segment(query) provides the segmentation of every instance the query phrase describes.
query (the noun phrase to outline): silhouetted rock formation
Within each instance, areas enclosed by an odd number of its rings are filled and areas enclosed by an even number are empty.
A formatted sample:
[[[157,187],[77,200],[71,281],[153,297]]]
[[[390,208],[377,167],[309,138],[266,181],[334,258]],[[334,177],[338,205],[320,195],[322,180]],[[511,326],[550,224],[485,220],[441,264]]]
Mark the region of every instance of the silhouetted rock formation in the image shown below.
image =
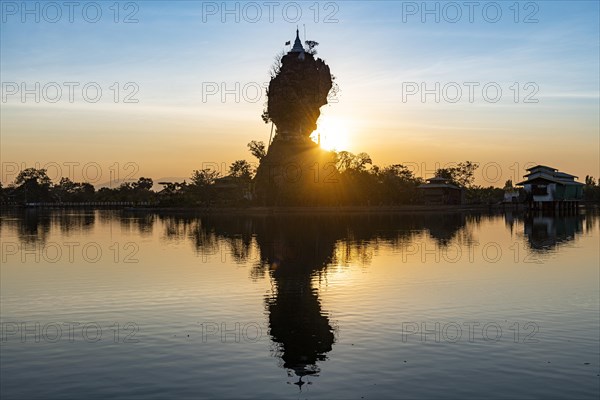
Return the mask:
[[[338,175],[334,162],[334,154],[324,150],[310,139],[310,135],[317,127],[317,121],[320,115],[320,107],[327,104],[327,97],[333,85],[330,69],[323,60],[314,57],[310,52],[306,52],[300,41],[297,30],[297,36],[292,50],[282,57],[279,71],[271,80],[267,93],[268,97],[267,115],[277,128],[275,136],[269,147],[267,155],[260,162],[255,181],[256,196],[265,204],[322,204],[334,202]]]
[[[268,90],[268,107],[267,111],[270,119],[275,123],[279,135],[289,138],[296,136],[308,137],[317,127],[317,121],[320,115],[320,107],[327,104],[327,96],[332,87],[332,79],[329,67],[319,58],[315,59],[313,54],[293,50],[281,58],[281,68],[278,74],[271,80]]]

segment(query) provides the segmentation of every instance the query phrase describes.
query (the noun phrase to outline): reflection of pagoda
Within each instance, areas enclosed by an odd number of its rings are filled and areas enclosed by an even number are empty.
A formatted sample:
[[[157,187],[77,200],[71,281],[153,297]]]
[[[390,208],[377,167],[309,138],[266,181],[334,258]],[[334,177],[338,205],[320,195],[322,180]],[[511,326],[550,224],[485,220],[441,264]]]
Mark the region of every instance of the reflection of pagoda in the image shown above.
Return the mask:
[[[203,254],[215,254],[216,238],[225,238],[231,247],[231,253],[243,260],[251,255],[251,241],[255,240],[259,248],[261,261],[253,269],[250,274],[253,279],[264,276],[267,269],[273,282],[273,293],[264,301],[268,313],[269,331],[272,341],[277,347],[276,356],[281,359],[281,365],[290,374],[298,377],[297,385],[303,386],[303,377],[319,373],[319,363],[326,360],[335,342],[334,330],[327,314],[322,310],[317,289],[313,287],[314,279],[325,275],[327,266],[332,262],[337,244],[342,240],[347,247],[361,246],[373,239],[381,239],[398,246],[402,246],[421,232],[427,232],[442,245],[456,237],[467,222],[465,216],[461,214],[447,216],[443,218],[436,214],[428,214],[304,216],[233,217],[217,216],[205,217],[165,216],[166,238],[180,238],[186,235]],[[354,254],[349,250],[348,256]]]
[[[257,237],[263,262],[270,266],[271,276],[275,284],[275,291],[267,301],[267,308],[269,312],[269,325],[271,338],[279,347],[279,355],[283,362],[283,367],[294,372],[300,379],[297,384],[302,385],[301,377],[318,373],[317,362],[325,360],[328,352],[332,350],[334,339],[333,329],[327,317],[322,312],[317,290],[312,288],[312,278],[326,267],[332,256],[336,238],[327,232],[319,231],[318,226],[309,223],[302,225],[288,223],[284,220],[278,220],[271,224],[267,225]]]
[[[273,340],[281,346],[281,356],[284,368],[292,370],[300,377],[318,372],[317,361],[322,361],[326,359],[326,353],[331,351],[334,338],[333,330],[326,316],[322,314],[317,292],[311,288],[311,281],[310,276],[298,277],[293,274],[288,274],[290,266],[281,266],[273,274],[276,283],[277,293],[268,300],[270,334]]]

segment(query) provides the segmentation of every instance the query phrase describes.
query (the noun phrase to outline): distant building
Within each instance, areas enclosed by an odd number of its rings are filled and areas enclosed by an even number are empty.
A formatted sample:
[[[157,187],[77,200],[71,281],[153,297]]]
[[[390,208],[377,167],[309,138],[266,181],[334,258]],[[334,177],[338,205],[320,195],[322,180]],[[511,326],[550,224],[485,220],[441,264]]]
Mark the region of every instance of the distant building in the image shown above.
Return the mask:
[[[226,201],[234,199],[239,200],[243,199],[246,200],[252,200],[252,193],[250,183],[238,178],[231,176],[226,176],[221,178],[215,179],[214,188],[217,192],[222,197],[222,201]]]
[[[519,201],[519,199],[520,195],[518,190],[513,188],[507,188],[504,193],[503,202],[506,203],[515,203]]]
[[[525,180],[516,184],[522,186],[527,194],[527,200],[531,208],[538,209],[563,209],[576,207],[578,203],[583,197],[583,184],[579,182],[575,181],[576,176],[561,172],[554,168],[540,165],[527,169],[528,174],[524,175]]]
[[[427,179],[427,183],[419,186],[418,188],[421,192],[423,196],[425,204],[442,204],[449,205],[454,204],[458,205],[463,203],[464,198],[463,190],[458,186],[448,183],[447,179],[440,177],[435,177]]]

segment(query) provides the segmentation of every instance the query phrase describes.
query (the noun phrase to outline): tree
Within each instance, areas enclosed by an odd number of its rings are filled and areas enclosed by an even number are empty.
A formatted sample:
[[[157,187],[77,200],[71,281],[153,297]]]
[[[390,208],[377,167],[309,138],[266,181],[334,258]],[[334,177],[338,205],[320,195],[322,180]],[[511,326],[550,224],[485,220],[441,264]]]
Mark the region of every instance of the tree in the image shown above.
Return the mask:
[[[15,185],[27,184],[31,184],[33,183],[40,186],[50,186],[51,182],[50,178],[47,176],[46,169],[27,168],[20,172],[15,180]]]
[[[54,197],[60,202],[72,201],[72,199],[70,198],[76,189],[76,184],[66,177],[62,177],[58,184],[53,187]]]
[[[402,164],[396,164],[383,168],[379,173],[380,191],[379,189],[380,202],[386,203],[399,204],[413,203],[417,201],[419,197],[418,186],[423,183],[422,179],[415,177],[412,171]]]
[[[162,183],[164,186],[163,190],[160,193],[163,195],[171,195],[181,193],[183,189],[184,190],[187,185],[185,181],[181,183],[179,182],[170,182]]]
[[[149,178],[140,177],[137,182],[133,183],[132,185],[134,189],[143,190],[151,190],[153,186],[153,179]]]
[[[443,168],[436,171],[435,176],[447,179],[451,183],[457,185],[457,186],[468,187],[472,186],[474,179],[474,175],[475,171],[479,166],[479,164],[469,161],[468,161],[458,163],[456,167]]]
[[[419,181],[417,182],[422,183],[420,179],[416,178],[411,170],[405,166],[401,164],[395,164],[384,168],[382,171],[382,174],[395,177],[402,181],[407,181],[414,182]]]
[[[188,186],[187,191],[191,197],[192,203],[208,205],[214,201],[216,197],[216,193],[214,185],[215,181],[220,177],[220,173],[218,171],[210,169],[204,169],[200,170],[194,170],[191,179],[191,184]]]
[[[316,47],[320,44],[319,43],[315,41],[311,40],[308,40],[304,42],[307,46],[308,48],[308,51],[307,51],[309,54],[316,55],[317,53]]]
[[[336,76],[332,75],[331,74],[332,86],[327,96],[329,103],[330,101],[331,104],[332,100],[336,99],[338,94],[340,90],[339,86],[336,81]]]
[[[229,173],[232,177],[239,178],[245,180],[251,180],[252,176],[252,168],[250,164],[245,160],[236,160],[230,165],[229,169]]]
[[[149,202],[153,200],[155,193],[151,190],[153,186],[153,180],[150,178],[140,177],[137,182],[132,182],[128,184],[128,186],[123,188],[126,193],[124,194],[127,201],[138,202]]]
[[[261,118],[265,124],[268,124],[271,120],[270,116],[267,110],[265,109],[261,115]]]
[[[27,202],[47,201],[50,200],[50,195],[51,181],[47,174],[45,169],[28,168],[21,171],[15,180],[15,185],[17,185],[17,193],[19,198]]]
[[[188,186],[185,180],[182,182],[172,182],[160,183],[165,187],[158,194],[158,200],[161,205],[170,206],[181,206],[186,204],[186,193],[188,190]]]
[[[366,153],[365,152],[361,152],[355,156],[354,157],[351,164],[352,169],[356,171],[362,171],[366,170],[366,166],[368,165],[372,165],[372,160],[370,156]]]
[[[460,185],[465,187],[469,187],[473,184],[475,172],[479,165],[480,164],[469,161],[461,162],[455,168],[455,179]]]
[[[54,198],[60,202],[78,202],[91,201],[95,192],[95,188],[89,183],[79,183],[71,181],[68,177],[62,177],[58,184],[57,184],[52,187]]]
[[[451,168],[442,168],[436,170],[435,175],[436,177],[443,178],[450,182],[451,183],[457,183],[454,179],[454,170]]]
[[[584,197],[586,201],[600,201],[600,186],[597,186],[597,183],[593,177],[589,175],[586,175],[585,180],[585,185],[583,189],[584,191]]]
[[[286,54],[286,52],[282,50],[274,56],[274,60],[273,63],[270,68],[269,72],[271,79],[275,78],[279,73],[281,71],[282,63],[282,59]]]
[[[260,141],[256,141],[254,140],[250,142],[249,142],[247,146],[249,149],[252,155],[258,159],[259,161],[266,156],[266,150],[264,142]]]
[[[592,177],[594,176],[586,175],[585,180],[585,186],[590,186],[592,187],[596,185],[596,180]]]
[[[362,152],[356,155],[350,152],[346,151],[341,151],[336,153],[335,154],[335,163],[338,171],[343,172],[345,171],[350,172],[359,172],[366,171],[366,165],[372,165],[372,160],[370,156],[366,153]]]
[[[91,184],[87,182],[82,182],[84,183],[80,183],[80,186],[78,191],[84,196],[85,196],[86,200],[91,200],[91,197],[94,195],[95,191],[95,187]]]
[[[335,154],[335,160],[336,168],[341,172],[351,168],[352,162],[354,158],[355,157],[353,153],[346,151],[340,151]]]
[[[192,185],[198,187],[204,187],[212,185],[220,176],[220,173],[217,171],[209,169],[203,169],[201,170],[194,170],[191,179]]]

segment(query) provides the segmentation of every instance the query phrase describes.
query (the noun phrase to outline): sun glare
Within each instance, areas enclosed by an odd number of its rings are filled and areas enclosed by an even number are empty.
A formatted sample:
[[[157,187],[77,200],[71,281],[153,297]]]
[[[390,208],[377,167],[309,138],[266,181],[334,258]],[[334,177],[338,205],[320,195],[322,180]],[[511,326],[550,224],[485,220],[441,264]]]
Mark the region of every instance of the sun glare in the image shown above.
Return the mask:
[[[347,124],[343,121],[325,116],[322,116],[317,123],[317,130],[312,133],[311,137],[315,142],[319,143],[322,148],[326,150],[335,150],[337,151],[348,150],[349,144],[349,130]]]

